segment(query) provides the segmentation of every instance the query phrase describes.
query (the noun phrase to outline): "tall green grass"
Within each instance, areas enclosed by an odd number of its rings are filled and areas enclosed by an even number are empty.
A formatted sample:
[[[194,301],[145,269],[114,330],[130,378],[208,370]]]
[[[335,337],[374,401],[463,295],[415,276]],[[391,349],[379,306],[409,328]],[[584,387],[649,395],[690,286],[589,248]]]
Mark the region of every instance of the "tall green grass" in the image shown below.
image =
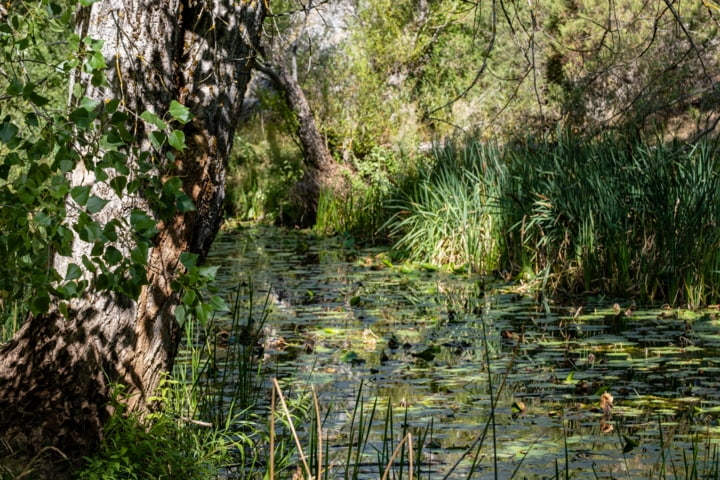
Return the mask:
[[[522,142],[500,148],[472,141],[459,148],[453,145],[438,148],[434,163],[421,171],[419,181],[389,205],[396,212],[387,226],[397,240],[395,246],[413,260],[455,265],[466,264],[482,274],[497,271],[543,280],[551,289],[572,292],[598,292],[700,306],[720,299],[720,159],[715,142],[707,141],[695,144],[648,144],[615,135],[593,140],[584,140],[562,132],[556,138]]]
[[[183,326],[185,334],[174,370],[164,379],[155,399],[159,410],[143,417],[123,411],[122,388],[118,387],[114,413],[105,428],[105,437],[96,454],[86,459],[85,467],[77,475],[78,479],[98,480],[175,478],[194,479],[222,478],[225,473],[240,472],[248,478],[261,478],[265,468],[260,466],[259,445],[266,441],[264,421],[257,416],[263,378],[260,374],[257,347],[261,339],[264,322],[269,311],[268,298],[257,306],[251,294],[254,289],[249,285],[246,293],[239,288],[230,314],[214,317],[205,324],[188,317]]]
[[[462,149],[451,145],[437,149],[432,163],[420,170],[418,182],[410,186],[390,207],[396,212],[387,225],[390,234],[398,239],[394,246],[405,253],[412,260],[417,261],[468,267],[477,272],[490,272],[498,267],[503,245],[502,230],[504,218],[499,213],[504,202],[502,192],[505,187],[507,170],[501,165],[499,152],[495,147],[472,143]]]

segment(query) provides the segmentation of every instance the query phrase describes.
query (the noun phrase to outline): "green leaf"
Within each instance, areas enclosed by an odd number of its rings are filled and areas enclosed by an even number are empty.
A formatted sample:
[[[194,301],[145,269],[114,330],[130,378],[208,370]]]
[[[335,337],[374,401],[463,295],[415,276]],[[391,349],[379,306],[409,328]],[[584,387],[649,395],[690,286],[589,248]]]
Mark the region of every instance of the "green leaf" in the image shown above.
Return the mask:
[[[340,361],[346,363],[351,363],[356,361],[359,359],[359,355],[354,351],[350,350],[343,353],[339,358]]]
[[[14,77],[10,82],[6,90],[6,93],[11,96],[15,96],[20,94],[23,90],[24,86],[23,82],[19,78]]]
[[[0,139],[3,143],[7,143],[15,137],[19,130],[17,126],[12,123],[7,122],[0,123]]]
[[[80,5],[86,7],[90,6],[100,0],[79,0]]]
[[[156,221],[146,213],[138,209],[134,209],[130,215],[130,224],[135,232],[142,236],[151,237],[157,233],[156,226]]]
[[[185,135],[183,131],[177,130],[173,130],[170,134],[168,138],[168,143],[174,148],[181,151],[186,147],[185,142]]]
[[[127,184],[127,177],[122,175],[118,175],[109,181],[111,187],[118,197],[122,197],[125,188]]]
[[[229,307],[222,297],[217,295],[213,295],[210,300],[210,304],[213,310],[220,312],[230,311]]]
[[[100,212],[109,202],[109,200],[106,200],[94,195],[91,195],[88,200],[86,205],[88,212],[92,214]]]
[[[200,276],[209,281],[214,281],[216,277],[219,266],[215,265],[216,266],[203,266],[199,268],[199,272]]]
[[[25,85],[23,89],[22,94],[23,98],[29,100],[34,104],[38,106],[45,106],[50,101],[36,92],[35,89],[37,85],[31,82]]]
[[[49,308],[50,304],[50,298],[47,293],[41,292],[36,295],[30,302],[30,307],[33,314],[38,314],[46,312]]]
[[[139,265],[145,265],[147,262],[149,250],[149,246],[144,242],[140,242],[135,249],[131,250],[131,260],[135,263]]]
[[[154,148],[159,149],[162,147],[167,139],[165,133],[158,131],[151,132],[149,137],[150,141]]]
[[[209,319],[212,314],[212,309],[210,305],[202,303],[196,304],[195,310],[196,316],[198,320],[202,325],[206,325]]]
[[[186,310],[184,306],[183,305],[179,305],[175,307],[175,314],[176,320],[180,326],[181,327],[183,326],[186,320]]]
[[[35,214],[34,219],[35,223],[42,226],[47,227],[51,225],[52,223],[52,217],[45,212],[42,212],[42,211]]]
[[[96,71],[101,71],[107,68],[107,65],[104,57],[100,51],[97,51],[88,59],[87,64],[91,70]]]
[[[108,265],[113,266],[119,264],[123,260],[123,256],[121,252],[114,246],[111,245],[106,247],[103,257]]]
[[[190,197],[183,193],[180,193],[177,198],[176,204],[178,211],[183,212],[195,211],[196,207],[194,203]]]
[[[104,272],[96,277],[95,284],[95,288],[98,290],[111,290],[117,284],[117,280],[116,276],[108,272]]]
[[[83,265],[84,265],[87,270],[94,273],[97,269],[95,264],[92,261],[87,255],[83,255],[82,260]]]
[[[148,111],[145,111],[139,116],[148,123],[149,123],[155,126],[160,130],[164,130],[167,128],[167,124],[158,116],[152,112]]]
[[[188,289],[184,294],[182,299],[182,303],[189,306],[194,305],[197,299],[197,293],[192,289]]]
[[[180,262],[185,268],[189,270],[196,266],[199,256],[200,255],[188,252],[183,252],[180,256]]]
[[[439,352],[440,354],[440,347],[436,346],[430,346],[417,353],[413,353],[412,356],[421,359],[425,361],[432,361]]]
[[[177,101],[173,100],[170,105],[169,112],[172,118],[184,124],[191,120],[194,117],[188,108]]]
[[[77,186],[72,188],[70,192],[71,196],[76,203],[81,206],[83,206],[88,202],[91,186]]]
[[[30,93],[29,98],[30,101],[37,106],[41,107],[47,105],[50,101],[49,99],[33,91],[33,92]]]
[[[25,121],[27,125],[32,126],[38,126],[39,124],[39,120],[38,116],[34,112],[30,112],[25,115]]]
[[[114,242],[118,240],[117,229],[119,223],[120,223],[117,219],[113,219],[105,224],[102,230],[103,237],[110,242]]]
[[[83,108],[88,111],[95,111],[100,104],[101,103],[97,100],[87,97],[83,97],[80,102],[80,107]]]
[[[622,436],[625,441],[625,443],[623,447],[623,453],[628,453],[634,449],[635,448],[639,446],[639,442],[636,440],[624,434]]]
[[[82,108],[77,108],[70,113],[69,117],[72,122],[78,127],[85,129],[92,123],[93,119],[91,114],[86,109]]]
[[[78,279],[82,276],[82,269],[76,264],[72,263],[68,265],[67,271],[65,277],[65,281],[70,281]]]

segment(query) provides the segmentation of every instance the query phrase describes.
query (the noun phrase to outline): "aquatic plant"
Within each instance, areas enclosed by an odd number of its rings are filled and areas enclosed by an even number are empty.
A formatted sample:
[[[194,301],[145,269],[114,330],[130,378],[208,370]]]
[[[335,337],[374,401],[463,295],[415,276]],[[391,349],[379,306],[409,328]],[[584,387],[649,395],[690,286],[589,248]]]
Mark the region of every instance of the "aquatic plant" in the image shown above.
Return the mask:
[[[717,288],[720,236],[716,227],[720,221],[720,164],[714,143],[704,142],[695,145],[673,144],[649,144],[626,139],[615,135],[592,141],[584,141],[567,133],[561,133],[555,142],[527,143],[507,151],[507,163],[518,184],[513,193],[517,199],[516,208],[508,212],[517,227],[510,234],[522,239],[525,248],[532,253],[535,270],[549,273],[554,287],[577,291],[599,291],[673,303],[685,302],[697,307],[718,298]],[[512,256],[519,257],[519,253],[507,252]]]
[[[396,213],[387,226],[396,239],[395,248],[413,260],[449,265],[467,264],[480,273],[504,272],[525,280],[539,279],[550,291],[597,292],[699,306],[717,301],[720,294],[720,180],[720,160],[715,142],[654,144],[614,135],[588,141],[561,129],[555,137],[524,141],[499,148],[472,140],[459,147],[449,145],[437,149],[435,163],[420,172],[420,181],[388,206]]]
[[[392,236],[396,237],[395,248],[406,253],[409,259],[442,265],[467,266],[476,272],[487,273],[497,269],[503,243],[502,232],[503,218],[500,214],[506,170],[499,161],[499,152],[495,147],[474,143],[458,148],[452,143],[436,149],[434,163],[420,170],[418,182],[409,186],[390,206],[395,213],[386,226]]]

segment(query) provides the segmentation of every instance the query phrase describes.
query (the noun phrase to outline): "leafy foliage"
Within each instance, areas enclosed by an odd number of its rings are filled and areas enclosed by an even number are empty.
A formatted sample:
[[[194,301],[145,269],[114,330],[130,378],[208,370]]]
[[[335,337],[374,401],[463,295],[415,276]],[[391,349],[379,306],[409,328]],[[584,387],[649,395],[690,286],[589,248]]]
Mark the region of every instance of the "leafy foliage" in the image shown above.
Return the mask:
[[[534,2],[392,1],[350,2],[335,0],[305,11],[294,2],[275,3],[269,22],[288,38],[282,50],[293,57],[300,82],[335,157],[361,173],[353,179],[355,205],[380,198],[384,194],[361,174],[375,163],[372,153],[380,149],[390,152],[381,183],[398,181],[391,172],[397,164],[401,171],[414,169],[419,144],[471,134],[482,140],[503,142],[532,135],[554,135],[558,123],[579,133],[609,129],[693,140],[713,130],[717,124],[718,93],[711,72],[717,70],[717,11],[710,3],[625,0],[602,3],[586,0]],[[277,211],[288,204],[282,199],[284,189],[275,177],[252,177],[259,182],[236,197],[239,201],[266,201],[267,218],[278,218]],[[279,166],[288,161],[286,156],[262,147],[264,141],[279,144],[276,130],[247,140],[265,165]],[[285,135],[292,130],[292,113],[277,98],[264,104],[263,123],[286,123]],[[322,225],[322,231],[343,231],[343,214],[337,212],[347,199],[325,199],[331,218]]]
[[[184,149],[184,135],[180,127],[192,118],[188,109],[177,102],[172,102],[164,118],[146,111],[139,116],[148,125],[153,151],[140,152],[128,126],[134,119],[132,113],[124,111],[118,99],[99,102],[83,97],[77,84],[73,90],[71,106],[66,105],[67,84],[76,68],[91,75],[93,84],[104,84],[105,60],[100,50],[102,43],[88,38],[82,39],[67,30],[73,11],[70,6],[57,2],[23,2],[14,9],[7,23],[0,26],[0,47],[6,66],[0,73],[0,113],[0,156],[0,255],[4,260],[0,277],[0,298],[15,316],[46,311],[53,300],[59,300],[61,310],[68,314],[66,301],[80,296],[89,288],[114,291],[135,299],[147,281],[145,267],[158,221],[195,208],[171,170],[173,152]],[[137,208],[126,216],[102,220],[103,212],[121,197],[140,195],[147,197],[150,209]],[[81,261],[58,269],[54,258],[69,257],[77,241],[89,246]],[[71,175],[80,165],[93,182],[71,184]],[[58,48],[49,48],[49,40],[58,39]],[[41,42],[39,38],[49,32],[50,38]]]
[[[230,443],[221,438],[215,437],[215,431],[192,425],[183,425],[182,422],[164,413],[154,413],[147,419],[142,419],[136,414],[128,414],[124,409],[120,388],[113,406],[116,410],[105,427],[105,438],[97,454],[86,460],[86,464],[76,478],[80,480],[142,479],[172,478],[205,479],[216,473],[217,464],[229,456]]]

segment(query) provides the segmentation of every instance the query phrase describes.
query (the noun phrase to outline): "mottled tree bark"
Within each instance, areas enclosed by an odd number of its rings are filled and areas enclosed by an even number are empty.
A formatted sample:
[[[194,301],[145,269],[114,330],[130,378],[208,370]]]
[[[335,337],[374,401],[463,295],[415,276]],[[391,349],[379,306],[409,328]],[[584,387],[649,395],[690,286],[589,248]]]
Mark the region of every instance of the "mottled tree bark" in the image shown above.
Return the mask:
[[[28,318],[21,330],[0,352],[0,436],[5,447],[35,451],[50,445],[72,458],[78,458],[100,439],[107,414],[109,387],[116,382],[125,386],[130,408],[146,411],[163,373],[171,369],[178,345],[178,327],[173,314],[179,296],[171,287],[172,280],[181,272],[180,254],[189,251],[205,256],[219,228],[223,210],[225,163],[228,156],[258,43],[266,6],[264,1],[124,0],[104,0],[82,10],[80,28],[84,35],[104,40],[103,52],[108,66],[109,87],[94,87],[81,75],[79,79],[89,97],[102,101],[113,98],[122,99],[121,107],[135,116],[148,109],[162,117],[174,99],[188,106],[195,118],[184,126],[187,148],[176,156],[173,166],[158,169],[157,175],[169,174],[181,178],[183,191],[194,201],[197,210],[176,214],[172,219],[158,222],[159,231],[150,250],[146,269],[147,283],[136,300],[118,294],[93,290],[71,303],[70,319],[56,312]],[[119,197],[80,163],[72,175],[72,185],[91,185],[93,194],[110,201],[94,219],[103,223],[117,218],[125,223],[133,208],[153,212],[143,192]],[[83,265],[82,256],[89,253],[93,246],[76,238],[72,258],[56,257],[55,267],[62,276],[69,263]],[[133,126],[139,152],[150,151],[146,128],[140,120]],[[132,232],[128,230],[114,245],[127,256],[136,246]],[[69,222],[77,210],[68,199]],[[137,160],[129,148],[128,164],[132,168]],[[86,278],[92,282],[93,273],[85,272]]]

